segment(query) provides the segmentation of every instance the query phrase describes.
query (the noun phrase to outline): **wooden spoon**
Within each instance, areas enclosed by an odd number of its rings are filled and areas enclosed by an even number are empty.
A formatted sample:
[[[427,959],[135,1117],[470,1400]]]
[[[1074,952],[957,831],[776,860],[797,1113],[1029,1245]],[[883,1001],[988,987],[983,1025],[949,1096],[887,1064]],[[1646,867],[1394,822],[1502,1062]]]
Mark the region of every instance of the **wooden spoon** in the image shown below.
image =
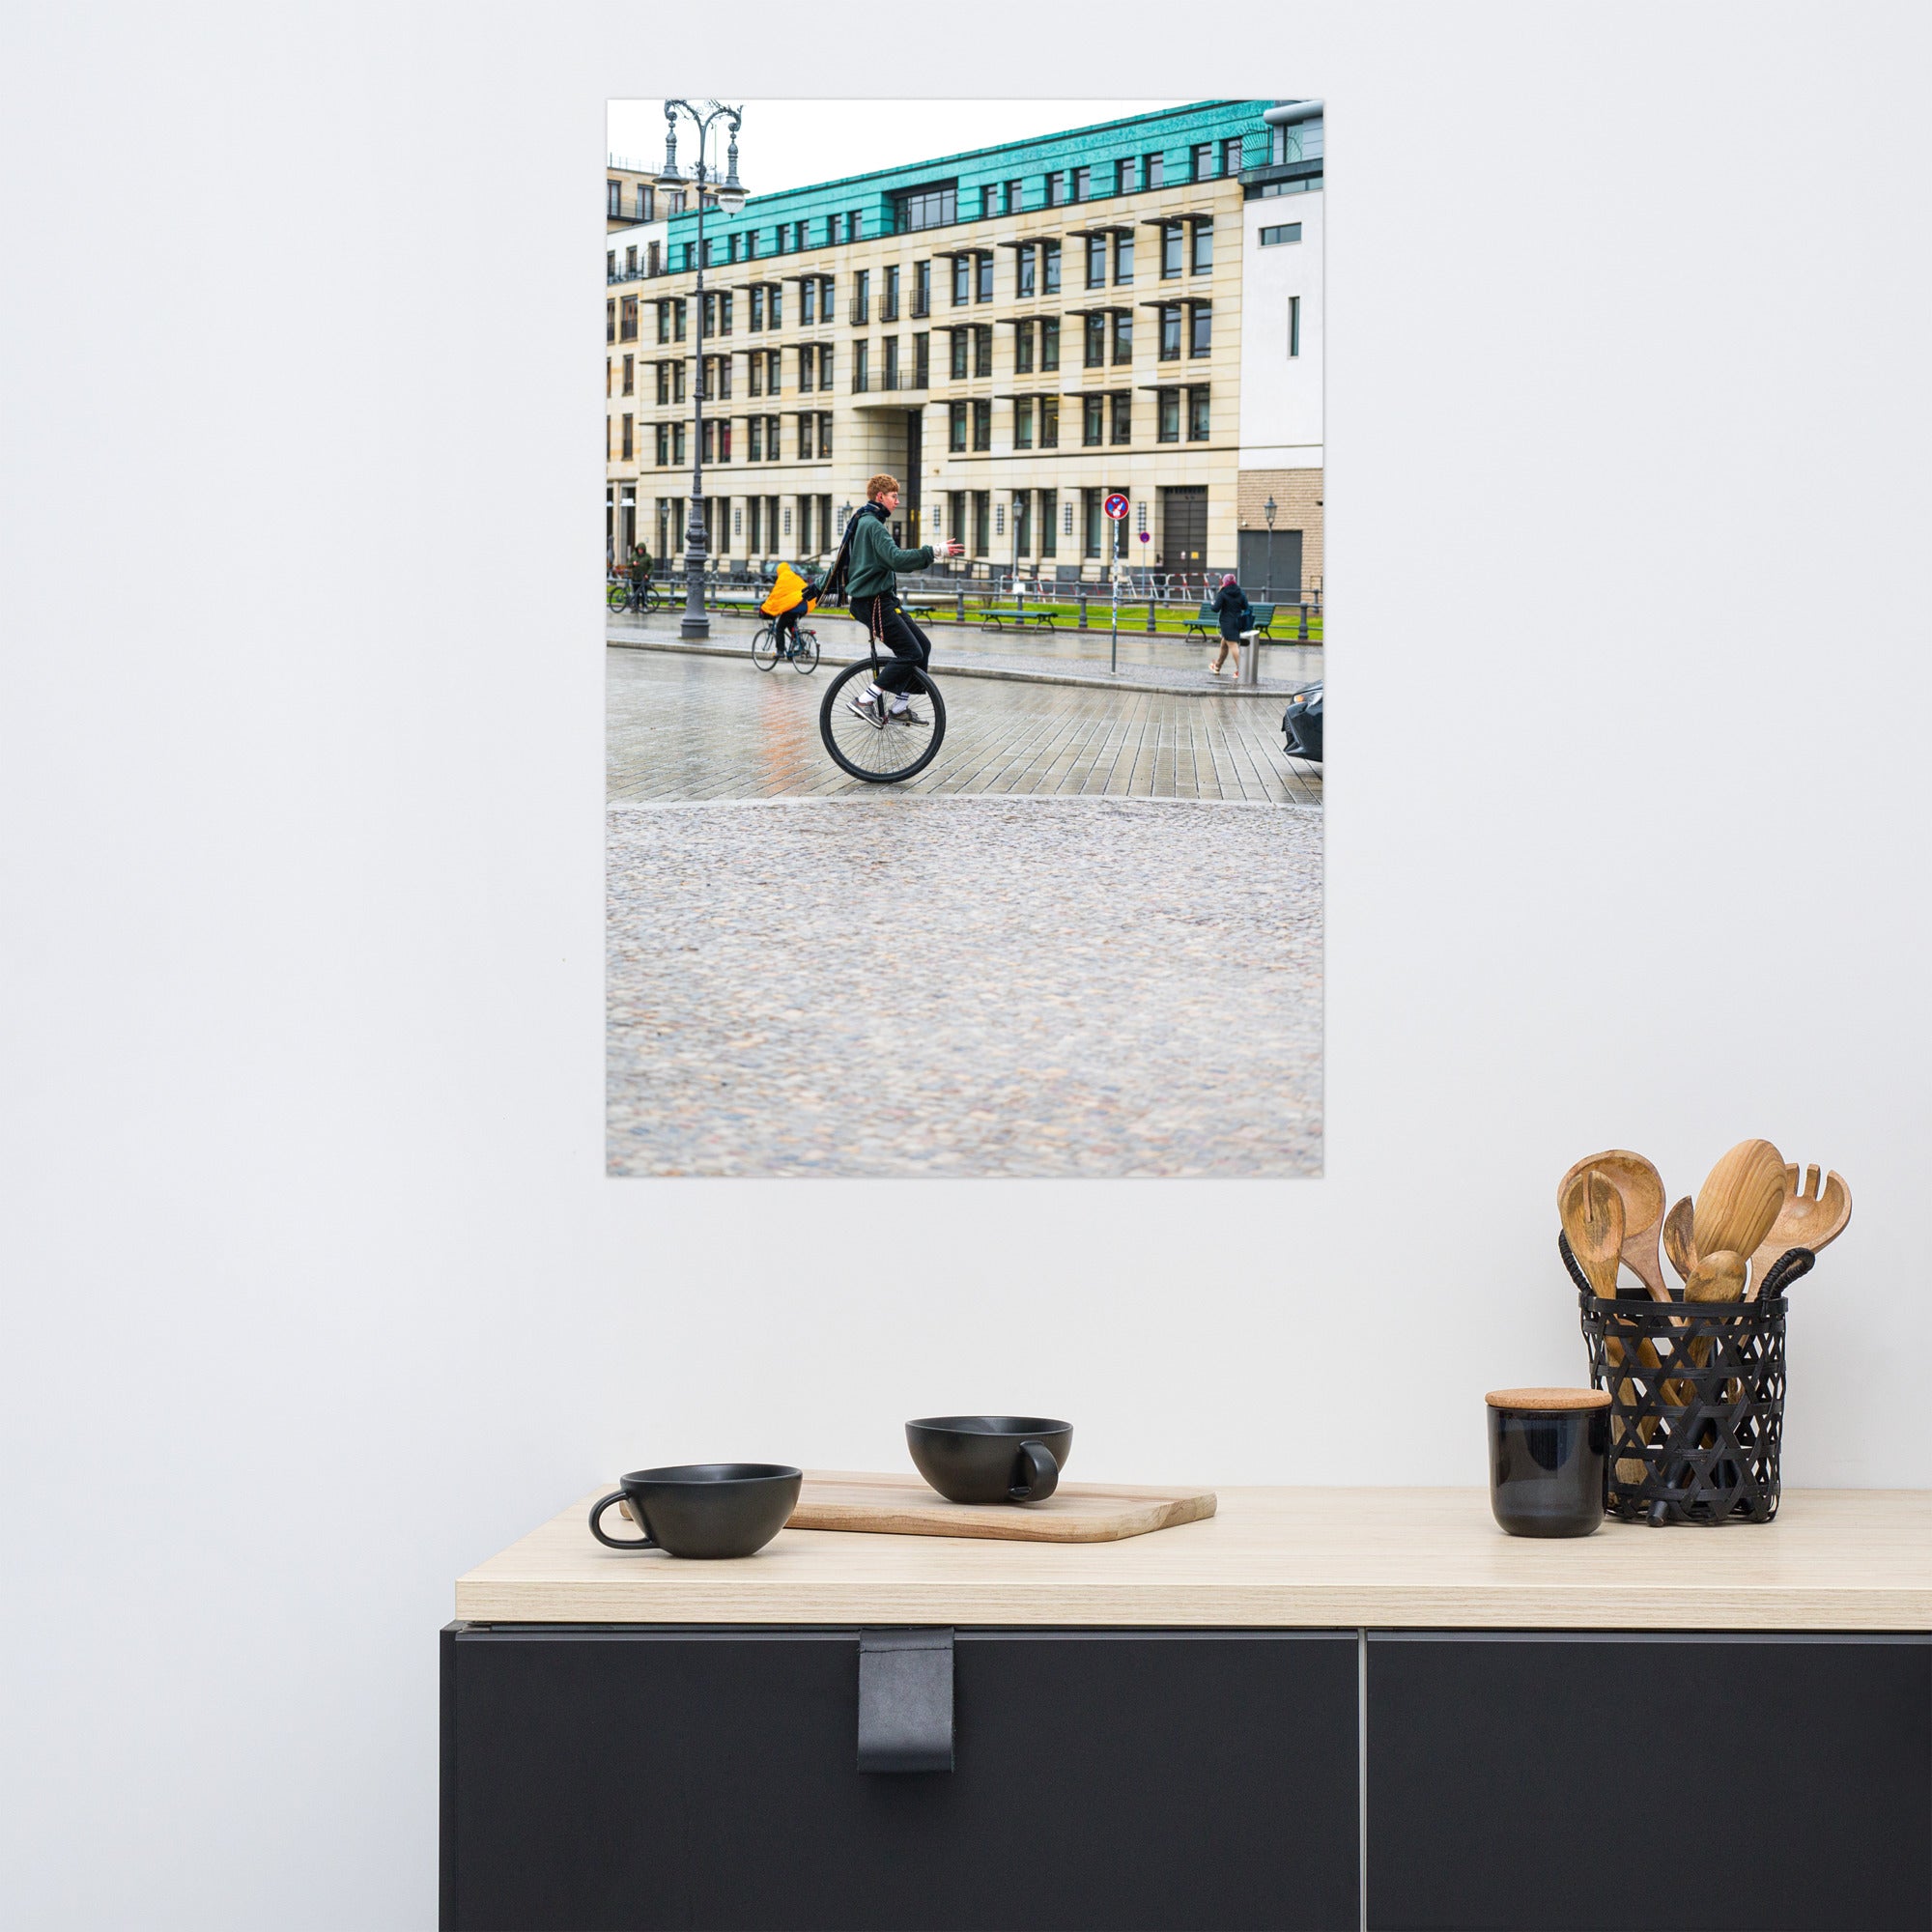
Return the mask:
[[[1693,1221],[1694,1251],[1704,1257],[1723,1250],[1747,1259],[1766,1240],[1785,1195],[1785,1163],[1772,1143],[1759,1139],[1740,1143],[1721,1157],[1709,1174],[1696,1199]]]
[[[1674,1204],[1664,1221],[1662,1231],[1662,1246],[1681,1281],[1688,1281],[1695,1267],[1697,1258],[1693,1228],[1693,1205],[1690,1197],[1684,1197]]]
[[[1821,1190],[1819,1167],[1809,1166],[1801,1188],[1798,1165],[1788,1163],[1784,1169],[1785,1188],[1779,1210],[1768,1236],[1752,1256],[1748,1298],[1755,1299],[1771,1268],[1792,1247],[1805,1247],[1815,1252],[1837,1237],[1849,1221],[1853,1206],[1848,1187],[1834,1171],[1826,1177]]]
[[[1643,1283],[1654,1300],[1671,1299],[1662,1279],[1658,1251],[1659,1232],[1664,1210],[1664,1190],[1657,1169],[1646,1157],[1624,1150],[1610,1150],[1577,1162],[1564,1176],[1558,1190],[1559,1206],[1577,1175],[1595,1169],[1611,1181],[1621,1198],[1625,1225],[1620,1256]]]
[[[1559,1214],[1572,1250],[1598,1297],[1605,1299],[1615,1298],[1616,1274],[1624,1234],[1623,1201],[1610,1179],[1593,1168],[1574,1175],[1559,1200]]]

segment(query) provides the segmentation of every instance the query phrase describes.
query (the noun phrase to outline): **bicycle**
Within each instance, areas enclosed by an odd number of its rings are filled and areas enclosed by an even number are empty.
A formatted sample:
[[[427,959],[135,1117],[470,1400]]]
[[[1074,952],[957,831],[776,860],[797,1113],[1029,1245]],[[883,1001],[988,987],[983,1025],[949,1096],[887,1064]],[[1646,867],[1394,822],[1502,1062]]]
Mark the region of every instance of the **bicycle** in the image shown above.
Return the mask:
[[[650,580],[639,585],[622,578],[611,582],[607,589],[607,606],[612,612],[631,610],[646,613],[663,608],[668,603],[668,594]]]
[[[753,637],[751,648],[753,663],[762,670],[770,671],[782,659],[789,662],[800,674],[809,674],[816,668],[820,659],[820,647],[816,632],[802,624],[794,628],[791,641],[781,648],[777,641],[777,620],[768,620]]]
[[[869,657],[842,669],[827,689],[820,710],[820,737],[833,760],[851,777],[868,783],[902,782],[920,775],[934,759],[946,734],[947,709],[935,681],[917,665],[891,655],[881,660],[878,639],[868,637]],[[852,681],[865,676],[875,686],[887,667],[896,673],[915,717],[894,719],[884,699],[871,708],[871,716],[862,715],[846,698],[858,696]],[[930,706],[929,716],[916,716],[921,697]]]

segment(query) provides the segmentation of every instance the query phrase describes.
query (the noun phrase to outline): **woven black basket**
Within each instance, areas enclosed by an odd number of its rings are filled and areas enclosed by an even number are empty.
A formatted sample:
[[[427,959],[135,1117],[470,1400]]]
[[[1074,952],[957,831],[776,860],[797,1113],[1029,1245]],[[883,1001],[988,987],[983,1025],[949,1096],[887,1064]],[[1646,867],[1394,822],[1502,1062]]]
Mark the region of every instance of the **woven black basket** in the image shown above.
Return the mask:
[[[1580,1321],[1590,1356],[1592,1385],[1610,1392],[1610,1454],[1606,1504],[1611,1517],[1655,1524],[1773,1520],[1780,1492],[1779,1458],[1785,1390],[1786,1284],[1809,1269],[1810,1251],[1793,1250],[1755,1300],[1719,1303],[1601,1298],[1579,1285]],[[1563,1258],[1577,1276],[1565,1241]]]

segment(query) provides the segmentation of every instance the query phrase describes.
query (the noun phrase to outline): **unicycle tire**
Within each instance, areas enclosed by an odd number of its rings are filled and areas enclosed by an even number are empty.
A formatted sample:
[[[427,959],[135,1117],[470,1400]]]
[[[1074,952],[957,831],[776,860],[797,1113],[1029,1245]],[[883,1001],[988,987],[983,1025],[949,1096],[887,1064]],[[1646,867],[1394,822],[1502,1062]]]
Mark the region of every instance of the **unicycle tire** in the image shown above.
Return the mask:
[[[905,694],[915,710],[923,712],[924,724],[908,725],[882,719],[875,723],[853,710],[851,702],[870,684],[872,666],[868,659],[842,669],[827,689],[820,709],[820,737],[833,759],[848,776],[867,783],[905,782],[928,767],[939,751],[946,729],[946,706],[937,686],[926,673],[911,664],[895,661],[909,686]]]

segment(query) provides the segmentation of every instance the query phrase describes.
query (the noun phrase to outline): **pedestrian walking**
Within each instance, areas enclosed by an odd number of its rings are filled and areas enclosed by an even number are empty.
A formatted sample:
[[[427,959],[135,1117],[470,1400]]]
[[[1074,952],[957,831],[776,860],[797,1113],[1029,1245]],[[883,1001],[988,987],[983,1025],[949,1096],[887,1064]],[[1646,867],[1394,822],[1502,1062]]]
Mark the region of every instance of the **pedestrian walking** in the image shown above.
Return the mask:
[[[1232,651],[1235,676],[1238,679],[1240,671],[1240,642],[1253,637],[1253,612],[1247,597],[1232,572],[1224,575],[1213,608],[1218,620],[1221,640],[1219,649],[1210,668],[1210,674],[1219,675],[1224,662]]]
[[[924,669],[930,662],[931,641],[904,611],[895,590],[895,574],[925,570],[937,555],[962,555],[964,547],[955,540],[905,550],[894,543],[889,523],[900,505],[899,480],[883,471],[868,478],[867,504],[853,517],[820,596],[836,596],[842,586],[854,618],[866,625],[873,639],[898,658]],[[891,717],[924,723],[910,710],[907,691],[912,681],[891,666],[846,701],[857,714],[871,721],[884,701]]]

